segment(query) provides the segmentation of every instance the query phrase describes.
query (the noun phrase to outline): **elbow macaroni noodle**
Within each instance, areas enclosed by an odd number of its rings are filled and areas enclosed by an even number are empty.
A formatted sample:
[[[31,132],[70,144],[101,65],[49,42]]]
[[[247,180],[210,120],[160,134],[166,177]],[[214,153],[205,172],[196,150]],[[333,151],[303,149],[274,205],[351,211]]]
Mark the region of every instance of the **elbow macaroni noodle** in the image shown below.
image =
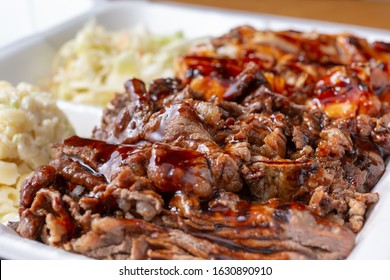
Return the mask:
[[[18,210],[18,204],[19,192],[18,188],[19,186],[14,187],[8,186],[1,186],[0,189],[0,213],[1,221],[4,222],[10,219],[14,218]]]
[[[20,186],[23,181],[34,169],[40,165],[47,164],[51,158],[50,145],[61,141],[74,133],[73,129],[66,117],[57,106],[52,95],[41,91],[37,88],[26,83],[22,83],[15,87],[5,81],[0,81],[0,222],[4,222],[16,216],[19,204],[19,192]]]

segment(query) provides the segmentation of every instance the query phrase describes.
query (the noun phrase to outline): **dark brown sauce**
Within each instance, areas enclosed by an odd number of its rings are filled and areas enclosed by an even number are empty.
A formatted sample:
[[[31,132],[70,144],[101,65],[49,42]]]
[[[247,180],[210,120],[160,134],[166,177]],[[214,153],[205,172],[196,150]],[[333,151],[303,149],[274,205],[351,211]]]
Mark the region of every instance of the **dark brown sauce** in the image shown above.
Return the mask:
[[[187,65],[189,78],[193,78],[198,75],[209,76],[218,75],[226,79],[237,76],[242,70],[241,63],[235,59],[223,58],[200,57],[198,56],[186,56],[184,59],[185,64]]]
[[[110,175],[115,174],[116,170],[121,168],[121,164],[123,160],[127,159],[130,156],[136,153],[142,152],[142,148],[139,147],[134,145],[121,145],[116,149],[112,152],[109,160],[99,167],[99,173],[104,176],[109,183],[112,176]]]
[[[390,53],[390,43],[378,41],[376,41],[372,43],[372,45],[374,48],[374,49],[378,51]]]
[[[141,152],[143,145],[120,145],[108,144],[105,142],[91,139],[76,137],[78,136],[73,136],[64,141],[64,145],[75,147],[88,147],[91,151],[95,152],[96,161],[99,163],[97,170],[95,170],[86,163],[76,156],[71,157],[78,161],[87,171],[91,172],[96,176],[104,176],[109,183],[110,179],[110,175],[113,171],[113,168],[120,166],[120,163],[131,155],[136,153]]]
[[[213,235],[214,234],[199,232],[190,232],[193,236],[211,241],[226,247],[233,251],[231,254],[234,255],[234,251],[244,251],[254,253],[270,254],[278,252],[278,250],[272,249],[264,249],[266,248],[259,249],[251,248],[237,243],[231,240]],[[223,256],[226,258],[226,255]],[[239,235],[238,233],[238,237],[239,239]]]
[[[178,107],[179,109],[180,105],[178,104],[175,105],[171,106],[168,109],[164,108],[160,111],[160,115],[157,118],[158,122],[156,126],[155,127],[154,126],[152,131],[148,130],[145,134],[146,139],[152,142],[163,142],[165,137],[166,131],[168,125],[175,117],[179,115]]]
[[[162,164],[169,164],[175,167],[183,168],[187,166],[190,166],[192,160],[201,156],[199,153],[192,150],[179,150],[165,148],[165,152],[164,154],[160,154],[159,156],[155,158],[155,164],[159,165]]]
[[[156,102],[160,100],[162,100],[170,95],[174,94],[178,92],[184,88],[183,84],[181,80],[177,78],[162,78],[164,79],[159,79],[151,81],[149,90],[151,98],[154,102]]]
[[[230,85],[227,89],[223,95],[224,100],[232,100],[238,97],[243,98],[243,94],[248,95],[254,90],[258,88],[262,85],[267,83],[267,81],[260,71],[258,67],[251,63],[243,72],[238,75],[234,81],[230,83]]]
[[[370,79],[370,83],[372,90],[376,95],[380,96],[380,99],[384,102],[389,102],[390,99],[385,95],[389,95],[390,91],[390,65],[387,63],[382,62],[372,67],[370,67],[371,74]]]
[[[347,100],[358,93],[358,88],[352,83],[351,78],[343,75],[340,70],[336,72],[322,78],[317,84],[315,91],[318,99],[324,104],[339,102]]]
[[[157,118],[157,122],[155,126],[151,129],[145,132],[145,137],[148,141],[155,142],[164,142],[167,131],[170,127],[172,125],[172,121],[179,116],[192,120],[197,123],[201,125],[205,130],[209,130],[204,122],[199,116],[190,106],[190,105],[184,102],[180,102],[182,103],[175,104],[161,110],[160,114]]]
[[[284,203],[278,199],[273,199],[264,204],[256,205],[251,205],[243,201],[240,201],[237,206],[237,211],[233,211],[224,206],[209,209],[208,213],[200,214],[199,218],[213,224],[215,231],[204,230],[200,230],[193,228],[190,226],[186,228],[186,231],[192,234],[193,236],[206,239],[224,246],[233,251],[237,251],[241,250],[249,252],[268,254],[279,252],[278,250],[269,248],[263,248],[259,249],[253,248],[239,244],[241,230],[259,228],[265,228],[271,230],[271,223],[265,221],[268,219],[275,219],[282,223],[288,223],[291,217],[290,216],[291,210],[305,211],[306,207],[302,204],[293,202],[294,203]],[[232,228],[237,232],[237,242],[218,236],[218,229],[227,227]],[[261,223],[263,219],[266,223]]]
[[[291,160],[285,159],[287,160],[259,160],[255,162],[259,162],[267,164],[277,165],[281,165],[283,166],[288,164],[297,165],[303,165],[307,164],[314,163],[314,161],[309,159]]]
[[[97,151],[97,154],[96,159],[99,163],[103,163],[107,161],[111,158],[111,154],[119,147],[116,145],[108,144],[105,142],[91,139],[83,138],[76,136],[72,136],[64,141],[64,144],[68,146],[75,147],[87,147],[91,150]]]
[[[142,102],[146,102],[150,100],[150,97],[146,89],[144,82],[138,79],[131,79],[125,83],[125,88],[130,97],[130,100],[133,101],[138,100]]]
[[[208,211],[203,211],[205,220],[214,221],[215,225],[217,225],[219,220],[224,226],[237,227],[257,227],[262,226],[261,220],[271,218],[271,216],[278,218],[283,223],[287,223],[290,218],[290,214],[291,210],[304,211],[306,210],[306,205],[296,202],[290,202],[286,203],[279,199],[272,199],[263,204],[252,205],[242,200],[236,204],[237,209],[234,211],[226,207],[217,205],[217,207],[209,208]]]
[[[161,174],[158,174],[161,179],[154,183],[161,192],[173,192],[184,189],[187,191],[191,191],[192,187],[197,182],[192,179],[194,175],[190,172],[193,165],[193,161],[198,158],[203,156],[199,153],[192,150],[173,148],[164,145],[156,144],[154,145],[149,164],[149,168],[154,172],[158,172]]]

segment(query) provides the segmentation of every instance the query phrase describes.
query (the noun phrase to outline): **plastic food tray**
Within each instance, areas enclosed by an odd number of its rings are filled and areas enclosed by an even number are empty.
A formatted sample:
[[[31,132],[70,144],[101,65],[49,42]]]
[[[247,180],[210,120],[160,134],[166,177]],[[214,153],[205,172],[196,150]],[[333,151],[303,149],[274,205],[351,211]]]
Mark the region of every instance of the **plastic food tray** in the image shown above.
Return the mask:
[[[102,4],[82,15],[49,30],[21,40],[0,49],[0,79],[9,81],[15,84],[22,81],[35,83],[41,78],[49,75],[52,61],[56,52],[63,43],[75,36],[76,32],[90,19],[94,18],[99,23],[112,30],[123,28],[137,24],[143,24],[153,32],[163,34],[181,30],[189,38],[211,35],[212,36],[221,35],[237,25],[249,24],[260,29],[295,29],[305,31],[315,30],[320,32],[329,33],[351,32],[371,40],[390,41],[390,31],[316,21],[241,12],[236,12],[219,9],[209,9],[193,6],[154,3],[137,1],[128,1]],[[356,240],[356,245],[348,259],[390,259],[390,172],[388,168],[385,173],[373,191],[380,192],[380,200],[369,212],[367,221]],[[0,257],[11,259],[85,259],[85,257],[53,248],[37,242],[21,238],[10,229],[0,224]],[[88,137],[95,125],[99,123],[102,110],[96,107],[72,104],[65,102],[59,102],[59,106],[63,109],[75,127],[77,135]]]

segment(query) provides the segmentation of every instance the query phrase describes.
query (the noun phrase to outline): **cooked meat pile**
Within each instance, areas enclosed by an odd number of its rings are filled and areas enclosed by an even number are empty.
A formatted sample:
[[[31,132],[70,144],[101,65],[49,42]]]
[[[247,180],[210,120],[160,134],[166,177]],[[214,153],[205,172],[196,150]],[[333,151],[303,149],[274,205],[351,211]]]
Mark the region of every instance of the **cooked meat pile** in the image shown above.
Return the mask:
[[[101,125],[93,134],[94,140],[72,137],[57,146],[59,156],[48,165],[40,168],[21,187],[20,222],[14,226],[20,235],[63,249],[101,259],[345,259],[354,246],[355,234],[362,228],[367,207],[378,201],[378,194],[370,192],[385,170],[384,159],[390,152],[390,116],[389,111],[390,91],[390,45],[382,42],[371,43],[350,35],[324,35],[312,33],[257,31],[247,26],[238,28],[206,45],[198,46],[179,62],[178,78],[154,80],[147,88],[141,80],[133,79],[125,83],[125,93],[118,95],[105,110]]]

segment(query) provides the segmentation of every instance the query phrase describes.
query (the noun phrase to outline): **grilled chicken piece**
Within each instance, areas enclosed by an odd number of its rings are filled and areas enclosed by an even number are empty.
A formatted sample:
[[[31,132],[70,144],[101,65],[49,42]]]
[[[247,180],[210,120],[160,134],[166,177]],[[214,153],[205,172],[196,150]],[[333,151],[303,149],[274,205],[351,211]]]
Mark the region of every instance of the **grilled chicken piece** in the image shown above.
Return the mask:
[[[245,95],[251,92],[245,88],[251,85],[266,85],[272,91],[286,96],[292,101],[299,104],[309,104],[313,106],[321,106],[330,117],[353,117],[359,114],[368,114],[376,117],[381,109],[381,99],[383,107],[388,108],[390,92],[390,49],[387,43],[379,42],[369,43],[364,39],[348,34],[325,35],[313,32],[307,33],[292,31],[270,31],[256,30],[249,26],[241,26],[218,38],[213,38],[210,44],[194,47],[190,50],[188,55],[180,60],[177,75],[186,81],[194,91],[202,95],[204,99],[208,100],[214,96],[240,102],[240,90],[245,89]]]

